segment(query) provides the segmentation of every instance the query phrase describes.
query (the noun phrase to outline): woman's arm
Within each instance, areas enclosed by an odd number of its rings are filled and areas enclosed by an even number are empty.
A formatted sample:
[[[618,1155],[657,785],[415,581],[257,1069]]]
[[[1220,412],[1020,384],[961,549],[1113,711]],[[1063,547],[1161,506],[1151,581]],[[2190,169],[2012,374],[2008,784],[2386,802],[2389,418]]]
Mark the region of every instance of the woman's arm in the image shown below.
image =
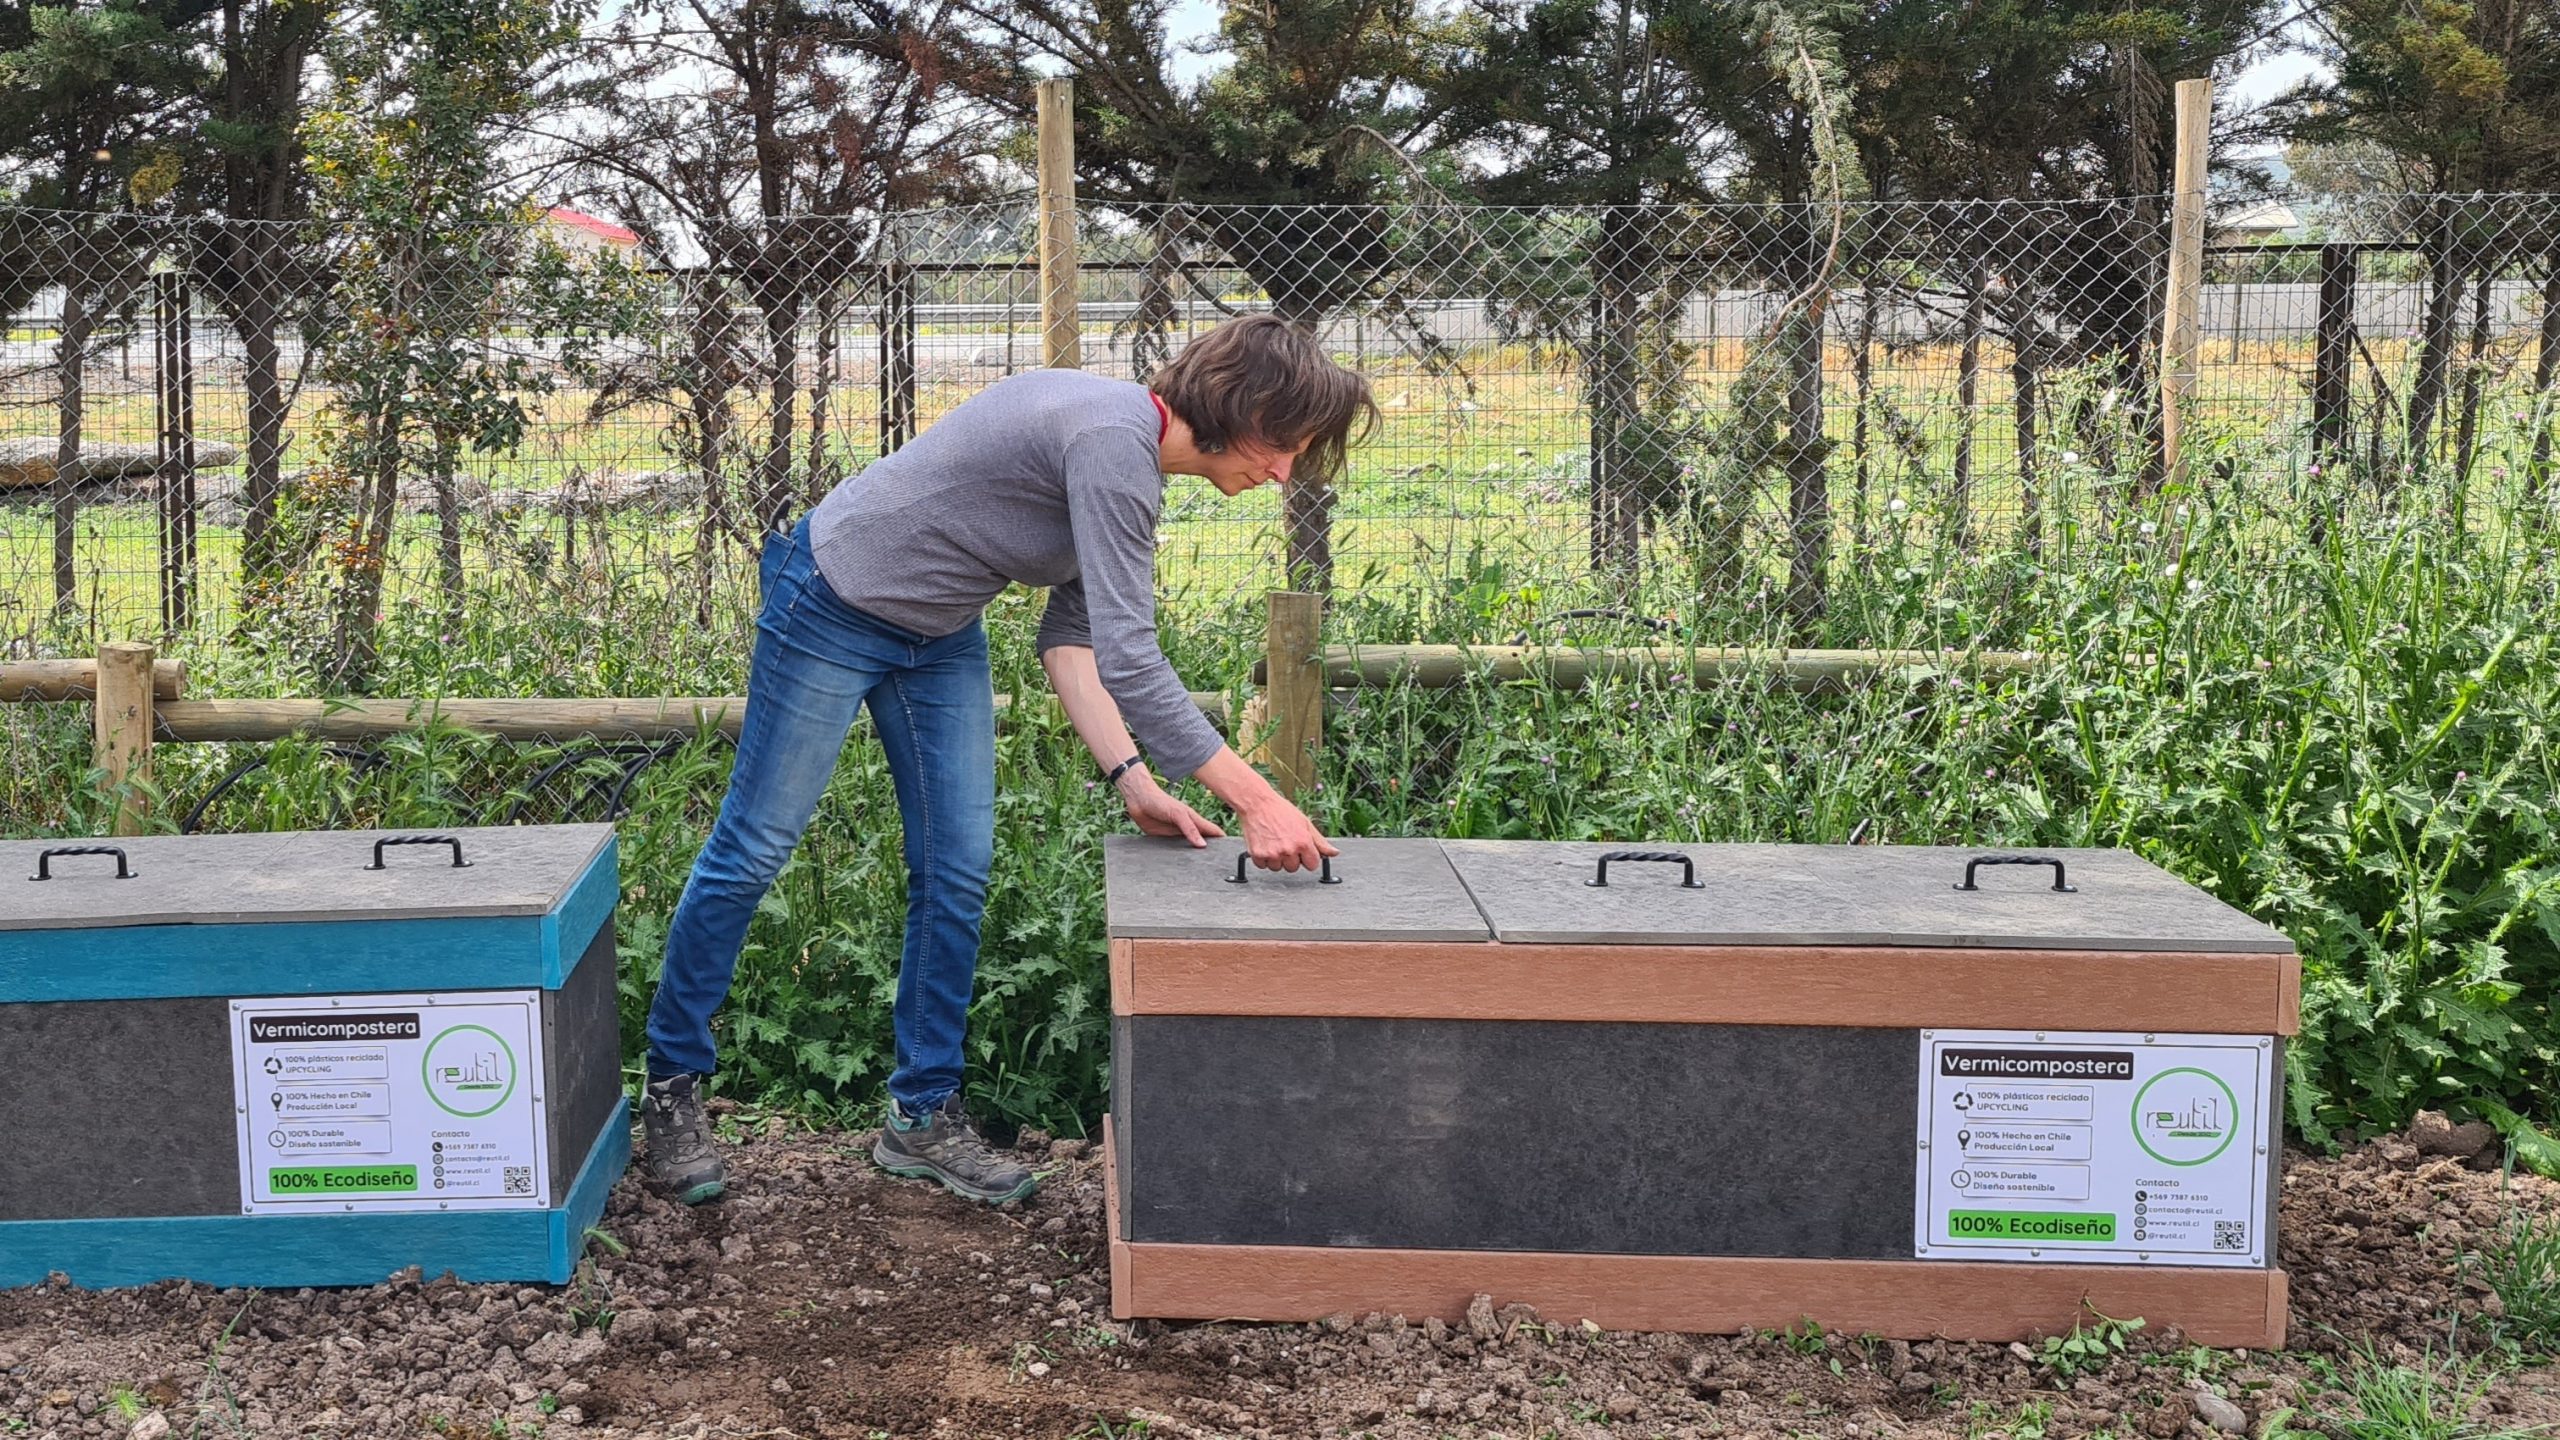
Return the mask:
[[[1260,868],[1285,870],[1314,869],[1324,857],[1339,853],[1288,799],[1231,749],[1223,746],[1193,773],[1243,821],[1248,849]],[[1106,773],[1138,752],[1115,702],[1101,683],[1091,647],[1058,644],[1041,653],[1042,665],[1073,726]],[[1132,819],[1151,835],[1179,835],[1195,844],[1225,832],[1163,789],[1142,763],[1124,772],[1118,786]]]

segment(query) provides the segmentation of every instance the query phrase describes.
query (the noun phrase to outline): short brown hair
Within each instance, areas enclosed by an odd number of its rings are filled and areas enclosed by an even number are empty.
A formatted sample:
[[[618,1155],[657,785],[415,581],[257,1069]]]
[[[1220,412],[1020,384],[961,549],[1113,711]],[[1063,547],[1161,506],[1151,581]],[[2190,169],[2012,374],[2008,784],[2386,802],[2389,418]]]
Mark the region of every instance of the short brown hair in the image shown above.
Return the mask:
[[[1276,315],[1257,314],[1226,321],[1192,342],[1149,379],[1150,388],[1188,425],[1200,450],[1218,454],[1241,439],[1288,449],[1309,442],[1294,471],[1327,485],[1340,476],[1354,423],[1361,421],[1364,435],[1380,418],[1365,376],[1331,361],[1311,331]]]

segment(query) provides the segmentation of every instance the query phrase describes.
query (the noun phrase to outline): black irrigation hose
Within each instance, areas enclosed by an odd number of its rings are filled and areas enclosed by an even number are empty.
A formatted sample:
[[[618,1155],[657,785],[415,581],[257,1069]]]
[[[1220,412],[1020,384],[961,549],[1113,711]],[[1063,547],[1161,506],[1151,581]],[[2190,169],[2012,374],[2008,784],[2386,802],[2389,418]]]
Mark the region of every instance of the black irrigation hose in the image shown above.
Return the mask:
[[[1663,620],[1618,607],[1573,608],[1545,618],[1539,623],[1551,624],[1578,619],[1606,619],[1644,627],[1658,634],[1672,633],[1672,626]],[[1508,643],[1516,648],[1530,644],[1531,631],[1523,630]]]
[[[677,736],[653,742],[629,741],[600,743],[591,748],[566,752],[545,767],[514,799],[504,818],[496,823],[508,826],[522,824],[526,809],[543,789],[564,771],[596,759],[612,758],[617,761],[614,773],[619,776],[609,793],[604,789],[612,777],[601,775],[588,777],[578,799],[583,800],[601,795],[606,798],[605,820],[610,821],[627,813],[627,797],[643,771],[682,747],[691,737]]]
[[[629,794],[648,768],[684,747],[690,736],[676,736],[656,741],[609,742],[567,752],[551,761],[513,799],[503,818],[494,823],[506,826],[521,825],[532,800],[565,771],[599,758],[611,758],[615,763],[610,773],[588,777],[571,804],[572,813],[583,804],[602,797],[607,807],[603,819],[610,821],[628,813]],[[235,765],[200,798],[179,824],[179,834],[197,834],[213,806],[247,777],[268,766],[273,754],[269,749]],[[384,765],[389,756],[372,747],[330,745],[323,752],[349,763],[360,776]],[[329,817],[324,828],[343,828],[345,807],[333,792]]]
[[[525,810],[540,793],[563,771],[582,764],[601,753],[614,753],[619,747],[605,746],[596,751],[581,751],[573,745],[564,747],[563,753],[546,766],[516,794],[504,817],[494,823],[510,827],[522,824]]]
[[[179,834],[197,834],[205,814],[221,797],[249,775],[267,766],[271,757],[270,751],[260,753],[233,768],[201,798],[180,823]],[[379,767],[386,758],[380,751],[360,746],[324,746],[324,752],[351,763],[359,775]],[[329,821],[325,828],[340,829],[345,816],[344,807],[333,793]]]
[[[682,747],[688,737],[672,737],[661,742],[626,766],[622,782],[614,791],[608,805],[606,819],[610,821],[628,813],[627,799],[628,793],[648,767]]]

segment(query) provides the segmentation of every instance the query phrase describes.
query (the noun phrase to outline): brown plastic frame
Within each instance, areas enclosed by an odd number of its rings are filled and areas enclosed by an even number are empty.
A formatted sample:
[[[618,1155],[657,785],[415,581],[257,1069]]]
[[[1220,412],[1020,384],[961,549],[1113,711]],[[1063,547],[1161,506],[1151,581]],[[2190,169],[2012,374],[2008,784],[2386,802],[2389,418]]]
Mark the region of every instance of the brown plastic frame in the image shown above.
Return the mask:
[[[1109,962],[1114,1013],[1683,1023],[2291,1035],[2298,1030],[2299,957],[2289,952],[2227,953],[1804,946],[1602,946],[1485,943],[1114,939]]]
[[[1306,1323],[1336,1314],[1391,1313],[1461,1322],[1473,1295],[1532,1305],[1549,1324],[1574,1325],[1587,1319],[1605,1329],[1721,1333],[1788,1326],[1810,1317],[1832,1330],[1910,1340],[1937,1338],[2004,1343],[2066,1332],[2089,1313],[2177,1325],[2196,1342],[2224,1348],[2280,1349],[2286,1337],[2288,1286],[2283,1270],[1939,1261],[1882,1261],[1134,1243],[1122,1240],[1115,1132],[1106,1117],[1103,1134],[1113,1316]]]

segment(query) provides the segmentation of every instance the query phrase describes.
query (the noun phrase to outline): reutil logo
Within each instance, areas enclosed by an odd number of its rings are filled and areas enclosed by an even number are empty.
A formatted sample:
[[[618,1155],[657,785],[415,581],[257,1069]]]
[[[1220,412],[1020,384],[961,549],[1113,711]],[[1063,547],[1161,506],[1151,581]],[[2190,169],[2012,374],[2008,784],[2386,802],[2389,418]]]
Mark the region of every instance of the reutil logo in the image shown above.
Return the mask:
[[[518,1076],[513,1052],[500,1036],[484,1027],[466,1024],[450,1028],[436,1035],[426,1046],[421,1075],[428,1095],[440,1109],[459,1117],[474,1118],[494,1113],[512,1095]]]
[[[2204,1164],[2222,1154],[2235,1136],[2239,1105],[2226,1084],[2210,1072],[2192,1067],[2178,1067],[2161,1072],[2143,1085],[2133,1100],[2131,1116],[2136,1140],[2148,1155],[2166,1164],[2184,1167]]]

